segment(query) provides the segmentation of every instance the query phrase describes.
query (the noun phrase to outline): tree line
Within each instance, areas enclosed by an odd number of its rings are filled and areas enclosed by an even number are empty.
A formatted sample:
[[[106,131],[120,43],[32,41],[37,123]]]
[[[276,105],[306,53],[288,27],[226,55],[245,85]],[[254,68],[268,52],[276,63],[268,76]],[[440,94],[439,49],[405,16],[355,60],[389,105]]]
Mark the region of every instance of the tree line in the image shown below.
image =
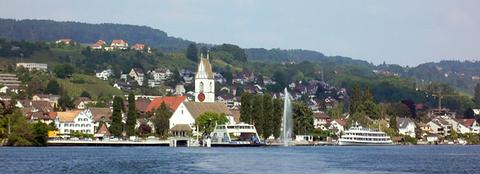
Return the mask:
[[[280,137],[281,133],[282,120],[283,112],[283,101],[280,99],[273,99],[269,93],[262,95],[245,92],[241,95],[241,100],[240,115],[241,113],[240,121],[245,123],[252,124],[256,127],[258,134],[265,139],[273,135],[276,139]],[[301,102],[294,102],[292,106],[293,122],[293,126],[294,134],[307,134],[311,132],[314,128],[313,123],[313,112],[305,103]]]

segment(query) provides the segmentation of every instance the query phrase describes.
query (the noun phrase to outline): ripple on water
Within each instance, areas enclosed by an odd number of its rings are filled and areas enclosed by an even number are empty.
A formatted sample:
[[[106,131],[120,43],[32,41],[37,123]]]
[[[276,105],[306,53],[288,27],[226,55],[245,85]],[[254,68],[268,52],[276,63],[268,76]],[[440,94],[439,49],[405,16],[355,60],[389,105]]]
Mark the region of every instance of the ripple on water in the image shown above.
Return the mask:
[[[267,173],[394,173],[474,173],[480,170],[480,146],[404,146],[382,147],[340,147],[287,147],[227,148],[179,148],[157,147],[32,147],[25,148],[9,147],[0,147],[0,163],[1,173]]]

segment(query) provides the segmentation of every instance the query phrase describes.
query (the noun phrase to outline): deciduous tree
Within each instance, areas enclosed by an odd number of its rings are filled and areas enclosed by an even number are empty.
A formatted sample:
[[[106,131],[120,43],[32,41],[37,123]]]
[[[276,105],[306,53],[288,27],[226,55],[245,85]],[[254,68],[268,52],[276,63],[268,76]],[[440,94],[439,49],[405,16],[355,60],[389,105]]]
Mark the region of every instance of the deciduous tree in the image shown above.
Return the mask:
[[[203,132],[205,136],[206,135],[210,134],[214,129],[216,125],[224,124],[228,122],[228,120],[225,114],[223,113],[206,112],[202,114],[195,120],[196,127],[197,125],[198,127],[200,132]]]
[[[473,99],[475,103],[475,107],[480,107],[480,83],[477,83],[474,90],[474,99]]]
[[[52,94],[57,95],[59,94],[61,89],[59,83],[55,80],[50,80],[47,85],[46,92],[48,94]]]
[[[308,133],[312,130],[314,129],[313,120],[313,113],[312,111],[305,103],[301,102],[296,102],[294,103],[293,104],[293,114],[294,130],[294,134],[299,135],[303,135]]]
[[[168,134],[169,126],[169,120],[172,114],[172,113],[166,104],[162,102],[159,108],[155,111],[154,120],[153,120],[155,127],[155,133],[161,136],[164,136]]]

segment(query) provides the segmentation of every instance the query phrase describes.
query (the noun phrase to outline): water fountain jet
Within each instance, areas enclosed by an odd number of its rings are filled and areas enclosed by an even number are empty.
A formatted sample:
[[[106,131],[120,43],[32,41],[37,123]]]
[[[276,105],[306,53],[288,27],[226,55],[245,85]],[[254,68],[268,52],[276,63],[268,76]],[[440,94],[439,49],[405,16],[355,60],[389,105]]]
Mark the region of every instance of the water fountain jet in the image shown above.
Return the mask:
[[[289,146],[289,141],[293,138],[291,137],[292,133],[293,124],[292,121],[292,110],[291,97],[287,90],[287,88],[285,88],[284,91],[284,106],[283,110],[282,127],[282,137],[283,145],[285,146]]]

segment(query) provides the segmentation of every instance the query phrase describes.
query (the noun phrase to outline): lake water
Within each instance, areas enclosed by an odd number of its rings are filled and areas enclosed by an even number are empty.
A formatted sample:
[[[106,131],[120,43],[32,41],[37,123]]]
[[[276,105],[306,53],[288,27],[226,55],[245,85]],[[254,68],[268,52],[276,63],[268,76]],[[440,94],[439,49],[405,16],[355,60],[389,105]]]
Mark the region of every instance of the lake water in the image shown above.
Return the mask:
[[[24,148],[12,147],[0,147],[0,173],[120,173],[273,173],[386,173],[480,173],[480,146],[403,146],[381,147],[336,147],[266,147],[224,148],[180,148],[158,147],[28,147]]]

